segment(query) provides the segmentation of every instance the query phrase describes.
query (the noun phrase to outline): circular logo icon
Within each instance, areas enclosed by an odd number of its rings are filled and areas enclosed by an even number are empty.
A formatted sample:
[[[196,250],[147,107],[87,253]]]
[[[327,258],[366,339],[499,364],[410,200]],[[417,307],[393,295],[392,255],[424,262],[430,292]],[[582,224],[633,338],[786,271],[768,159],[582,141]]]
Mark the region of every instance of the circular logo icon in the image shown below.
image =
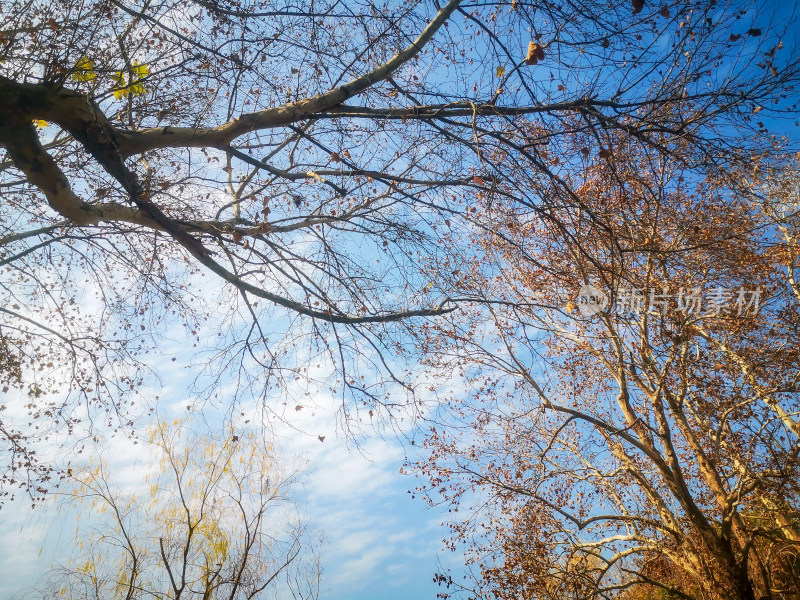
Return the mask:
[[[609,297],[602,289],[590,284],[585,284],[580,289],[576,300],[577,306],[581,314],[585,317],[590,317],[603,312],[608,308],[609,302]]]

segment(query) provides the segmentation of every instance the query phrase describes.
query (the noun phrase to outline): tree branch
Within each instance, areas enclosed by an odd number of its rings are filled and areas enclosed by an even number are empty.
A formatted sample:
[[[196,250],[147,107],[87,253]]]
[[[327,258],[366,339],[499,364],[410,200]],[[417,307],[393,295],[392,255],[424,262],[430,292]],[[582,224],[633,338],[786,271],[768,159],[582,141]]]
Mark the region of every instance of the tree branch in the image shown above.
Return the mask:
[[[257,130],[274,128],[292,124],[333,108],[368,89],[376,83],[385,79],[417,55],[460,4],[461,0],[451,0],[437,14],[419,36],[407,47],[381,66],[345,84],[318,95],[295,102],[243,115],[218,127],[208,128],[180,127],[162,127],[133,132],[117,131],[117,139],[120,154],[125,157],[158,148],[173,147],[207,147],[226,148],[236,137]]]

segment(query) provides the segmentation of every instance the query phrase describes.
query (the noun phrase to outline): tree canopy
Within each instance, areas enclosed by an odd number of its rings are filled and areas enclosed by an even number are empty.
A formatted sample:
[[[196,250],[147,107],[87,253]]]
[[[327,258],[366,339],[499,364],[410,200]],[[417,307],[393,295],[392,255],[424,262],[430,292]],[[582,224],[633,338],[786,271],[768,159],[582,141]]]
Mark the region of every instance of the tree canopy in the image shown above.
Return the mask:
[[[418,466],[432,481],[424,490],[430,500],[446,499],[458,507],[477,485],[485,490],[486,511],[453,526],[454,542],[469,540],[473,561],[479,569],[478,592],[497,598],[587,598],[626,590],[627,597],[745,598],[790,597],[797,593],[797,521],[798,347],[797,228],[798,182],[774,181],[760,189],[761,201],[734,196],[729,181],[753,180],[753,167],[688,184],[681,166],[668,157],[641,154],[622,141],[617,147],[629,160],[592,166],[577,191],[585,207],[575,212],[564,198],[559,220],[574,225],[567,233],[513,204],[497,202],[483,213],[494,225],[482,240],[484,262],[497,268],[472,271],[473,293],[492,302],[490,311],[473,310],[423,333],[421,342],[436,346],[430,360],[441,369],[459,369],[472,384],[465,393],[447,396],[426,442],[431,456]],[[602,227],[590,219],[590,213],[605,216]]]
[[[476,458],[495,451],[504,459],[501,475],[453,480],[520,495],[500,496],[505,521],[492,548],[509,563],[544,560],[547,567],[521,569],[519,588],[484,565],[493,589],[542,595],[541,573],[570,582],[574,594],[608,593],[640,584],[659,585],[693,598],[707,581],[746,581],[738,589],[769,596],[776,567],[759,553],[795,540],[786,532],[756,540],[762,519],[792,519],[797,436],[794,337],[796,247],[791,127],[796,127],[798,65],[795,14],[783,4],[740,0],[425,2],[317,1],[305,4],[243,0],[9,0],[0,10],[0,383],[9,400],[0,405],[0,431],[5,449],[3,495],[20,486],[41,499],[57,478],[58,464],[38,458],[41,444],[68,444],[97,428],[136,430],[137,392],[160,373],[154,354],[175,336],[198,347],[197,392],[233,413],[238,399],[256,397],[267,410],[286,399],[288,383],[302,380],[307,393],[330,388],[340,397],[347,421],[448,410],[449,395],[427,402],[416,392],[420,371],[481,388],[460,398],[471,407],[449,413],[476,425]],[[773,298],[762,318],[739,322],[715,314],[697,324],[680,312],[630,325],[606,315],[587,325],[573,308],[578,289],[592,283],[616,302],[620,290],[724,288],[750,279]],[[436,432],[422,466],[435,483],[450,477],[462,450]],[[598,537],[576,540],[589,516],[577,493],[599,495],[624,517],[597,527]],[[539,482],[553,482],[553,496],[531,490],[524,467],[510,467],[541,443]],[[542,527],[529,514],[544,520],[558,540],[535,556],[517,550]],[[654,551],[681,568],[687,579],[668,583],[646,568]],[[539,379],[552,375],[572,389],[561,403]],[[571,471],[547,462],[547,439]],[[610,552],[630,557],[623,567],[602,566]],[[704,400],[689,419],[682,408],[694,395]],[[634,485],[630,498],[612,496],[619,485]],[[776,484],[754,485],[781,467]],[[646,518],[646,532],[621,530]],[[613,409],[596,401],[622,395]],[[216,339],[199,339],[200,329],[217,331]],[[758,490],[752,507],[739,498]],[[568,495],[578,514],[560,507]],[[518,382],[504,392],[505,376]]]

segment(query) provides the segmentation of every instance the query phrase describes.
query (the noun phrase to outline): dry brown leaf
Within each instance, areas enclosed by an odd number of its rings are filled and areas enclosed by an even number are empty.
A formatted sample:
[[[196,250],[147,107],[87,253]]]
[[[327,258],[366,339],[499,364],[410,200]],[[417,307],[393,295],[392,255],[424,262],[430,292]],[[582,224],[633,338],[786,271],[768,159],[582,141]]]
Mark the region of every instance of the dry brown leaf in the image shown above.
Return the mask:
[[[530,40],[528,47],[527,56],[526,54],[525,63],[528,65],[536,65],[540,61],[545,58],[544,50],[542,46],[536,42]]]

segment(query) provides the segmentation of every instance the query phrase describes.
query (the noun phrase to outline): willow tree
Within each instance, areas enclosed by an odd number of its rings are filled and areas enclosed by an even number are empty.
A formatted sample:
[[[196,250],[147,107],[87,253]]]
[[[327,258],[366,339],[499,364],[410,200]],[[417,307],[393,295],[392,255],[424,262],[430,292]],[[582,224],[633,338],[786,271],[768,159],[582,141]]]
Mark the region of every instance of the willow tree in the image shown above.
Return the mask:
[[[320,574],[313,537],[293,506],[291,487],[295,474],[287,473],[272,446],[252,430],[231,426],[222,434],[199,435],[198,424],[192,418],[154,425],[144,441],[143,454],[151,454],[152,464],[138,467],[148,470],[139,489],[128,489],[117,483],[105,460],[99,459],[71,472],[57,496],[65,513],[79,516],[74,548],[60,552],[57,563],[28,597],[84,599],[118,598],[128,600],[144,597],[196,599],[247,599],[270,598],[283,592],[305,600],[318,597]]]
[[[125,404],[155,363],[148,355],[174,319],[186,324],[185,338],[213,346],[210,373],[239,373],[242,390],[269,398],[271,385],[315,378],[341,395],[343,406],[371,412],[388,402],[386,382],[409,382],[415,358],[402,324],[454,311],[459,291],[443,293],[420,267],[455,242],[458,225],[475,222],[478,199],[499,189],[510,171],[499,155],[522,157],[528,167],[568,192],[570,165],[559,152],[575,135],[586,134],[580,156],[612,156],[611,134],[631,138],[666,156],[680,142],[687,168],[700,174],[764,149],[763,139],[745,145],[743,133],[771,126],[766,118],[788,110],[798,65],[787,37],[792,17],[751,2],[577,2],[424,3],[315,2],[303,11],[286,2],[141,0],[12,0],[0,12],[0,95],[2,299],[2,378],[11,398],[0,429],[10,455],[3,481],[46,492],[49,466],[37,463],[35,441],[53,426],[69,429],[85,422],[87,413],[113,427],[132,427]],[[513,193],[506,184],[504,193],[549,214],[543,200]],[[196,339],[203,324],[220,335],[211,341]]]

